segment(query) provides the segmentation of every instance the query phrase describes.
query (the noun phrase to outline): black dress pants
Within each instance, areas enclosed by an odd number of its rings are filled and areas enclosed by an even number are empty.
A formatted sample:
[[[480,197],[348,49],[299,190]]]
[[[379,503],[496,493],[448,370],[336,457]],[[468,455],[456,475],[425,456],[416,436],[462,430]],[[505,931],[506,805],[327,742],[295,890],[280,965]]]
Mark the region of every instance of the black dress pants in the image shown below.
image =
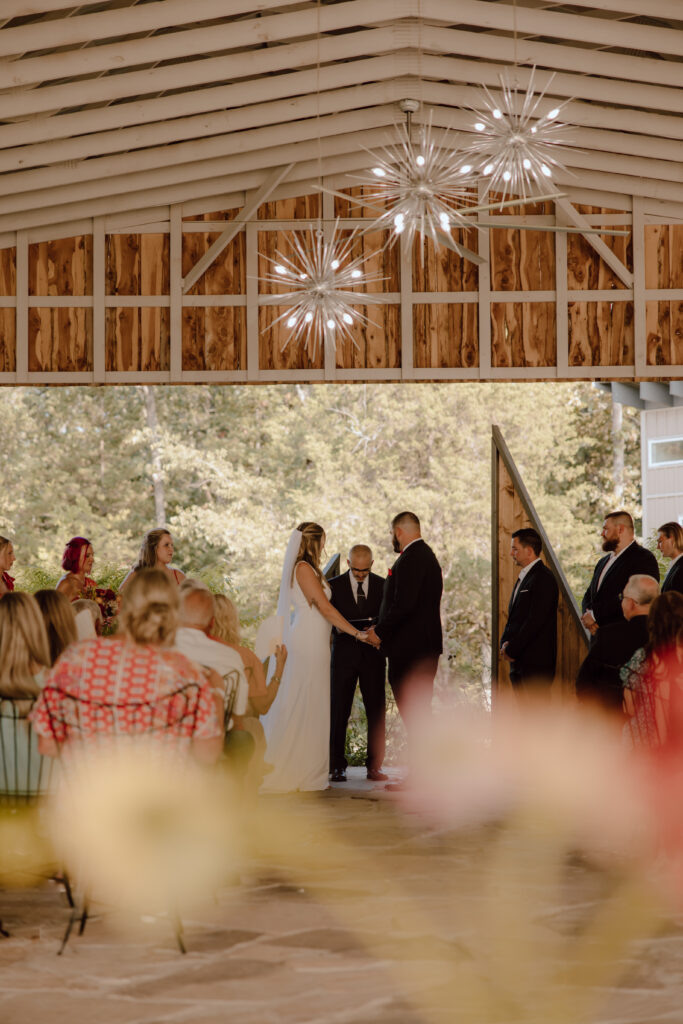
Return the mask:
[[[367,645],[352,640],[348,642],[336,642],[332,653],[331,676],[330,771],[347,768],[347,760],[345,756],[346,734],[357,683],[359,684],[367,718],[368,729],[366,765],[368,769],[380,769],[383,763],[385,751],[385,658]]]
[[[412,718],[428,716],[431,712],[434,679],[438,668],[439,654],[434,653],[410,658],[389,657],[389,682],[403,721],[409,731]]]

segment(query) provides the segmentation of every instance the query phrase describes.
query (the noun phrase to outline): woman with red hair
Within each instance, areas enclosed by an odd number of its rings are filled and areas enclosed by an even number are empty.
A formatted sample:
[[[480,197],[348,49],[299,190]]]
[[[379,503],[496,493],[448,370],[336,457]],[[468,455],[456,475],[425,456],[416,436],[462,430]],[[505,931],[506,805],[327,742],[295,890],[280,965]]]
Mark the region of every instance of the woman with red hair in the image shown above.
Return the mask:
[[[67,544],[62,559],[62,567],[66,571],[57,584],[56,590],[64,594],[71,603],[81,599],[96,601],[102,610],[105,626],[109,625],[116,613],[116,596],[112,590],[98,587],[94,579],[90,576],[94,562],[93,544],[85,537],[74,537]]]

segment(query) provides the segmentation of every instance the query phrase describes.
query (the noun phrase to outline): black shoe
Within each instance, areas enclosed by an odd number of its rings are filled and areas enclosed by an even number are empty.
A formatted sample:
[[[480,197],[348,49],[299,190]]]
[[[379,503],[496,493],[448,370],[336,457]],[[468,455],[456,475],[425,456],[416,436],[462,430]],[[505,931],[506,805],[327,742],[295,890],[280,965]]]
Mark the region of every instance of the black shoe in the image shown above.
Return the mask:
[[[332,782],[346,782],[347,778],[344,769],[333,769],[329,774],[329,780]]]
[[[367,779],[371,781],[377,782],[382,781],[387,781],[389,778],[388,774],[384,773],[379,769],[375,769],[367,768]]]

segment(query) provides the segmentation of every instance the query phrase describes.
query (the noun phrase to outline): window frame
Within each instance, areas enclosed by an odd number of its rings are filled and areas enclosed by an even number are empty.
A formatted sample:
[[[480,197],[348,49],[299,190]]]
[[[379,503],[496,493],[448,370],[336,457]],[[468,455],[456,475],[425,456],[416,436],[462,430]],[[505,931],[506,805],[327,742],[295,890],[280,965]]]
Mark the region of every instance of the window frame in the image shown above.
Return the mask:
[[[653,462],[653,449],[654,445],[676,441],[681,442],[683,452],[683,435],[653,438],[648,439],[648,469],[657,469],[675,466],[683,466],[683,454],[681,459],[671,460],[663,462]]]

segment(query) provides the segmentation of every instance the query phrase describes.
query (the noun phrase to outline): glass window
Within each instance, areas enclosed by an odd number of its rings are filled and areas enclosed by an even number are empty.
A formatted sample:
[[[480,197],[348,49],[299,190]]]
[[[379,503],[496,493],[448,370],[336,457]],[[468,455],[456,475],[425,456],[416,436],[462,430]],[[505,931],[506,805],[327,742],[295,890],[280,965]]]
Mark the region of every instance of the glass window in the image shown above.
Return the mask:
[[[683,438],[667,438],[652,440],[649,443],[649,467],[655,467],[683,463]]]

